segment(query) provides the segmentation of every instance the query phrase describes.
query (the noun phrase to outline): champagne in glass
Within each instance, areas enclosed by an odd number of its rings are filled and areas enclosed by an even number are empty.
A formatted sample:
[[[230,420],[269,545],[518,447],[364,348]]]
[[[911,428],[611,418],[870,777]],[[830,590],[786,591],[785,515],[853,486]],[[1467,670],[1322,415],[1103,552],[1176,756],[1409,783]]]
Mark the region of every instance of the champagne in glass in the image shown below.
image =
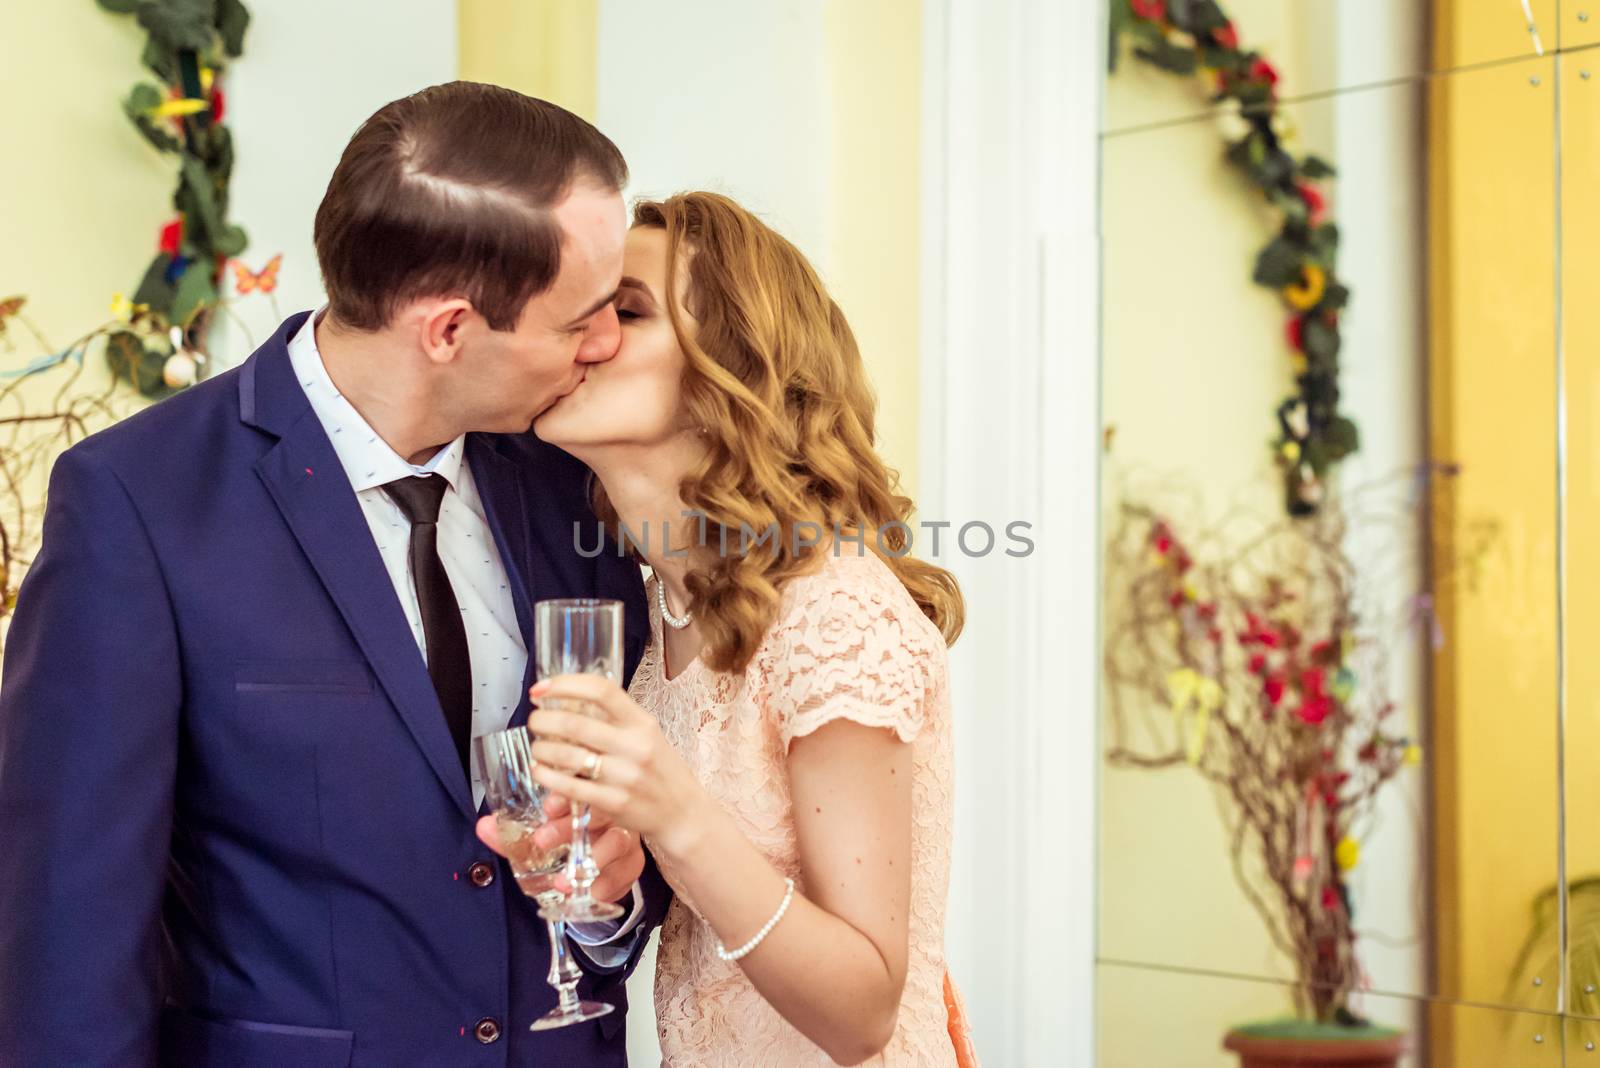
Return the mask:
[[[620,682],[623,667],[622,648],[623,607],[620,601],[595,599],[561,599],[538,601],[535,606],[535,670],[539,680],[567,674],[595,674]],[[590,853],[588,804],[572,804],[573,833],[567,872],[572,889],[568,897],[546,910],[569,922],[596,922],[622,917],[621,907],[594,899],[590,890],[599,873]],[[567,710],[592,714],[586,703],[579,703]],[[554,707],[554,702],[545,701],[545,707]]]
[[[479,765],[485,781],[485,794],[519,888],[541,905],[541,915],[545,917],[552,958],[547,980],[558,993],[558,1006],[530,1026],[535,1031],[558,1028],[598,1018],[613,1011],[612,1004],[580,1000],[576,989],[582,974],[567,943],[565,923],[547,914],[549,907],[559,903],[563,897],[555,882],[565,865],[570,848],[565,843],[549,850],[540,850],[533,841],[534,832],[546,823],[543,805],[545,790],[532,779],[534,763],[529,751],[532,739],[526,728],[518,727],[475,738]]]

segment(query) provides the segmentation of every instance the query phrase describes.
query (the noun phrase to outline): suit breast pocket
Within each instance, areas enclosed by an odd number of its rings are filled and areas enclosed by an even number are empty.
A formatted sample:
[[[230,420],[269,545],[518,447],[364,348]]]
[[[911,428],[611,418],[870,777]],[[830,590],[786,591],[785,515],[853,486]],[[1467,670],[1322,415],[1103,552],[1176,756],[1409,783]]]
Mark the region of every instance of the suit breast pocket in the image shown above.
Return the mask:
[[[258,695],[264,697],[276,695],[313,697],[317,695],[359,697],[370,696],[374,688],[373,677],[367,665],[359,661],[303,660],[242,660],[236,662],[234,690],[237,695]]]

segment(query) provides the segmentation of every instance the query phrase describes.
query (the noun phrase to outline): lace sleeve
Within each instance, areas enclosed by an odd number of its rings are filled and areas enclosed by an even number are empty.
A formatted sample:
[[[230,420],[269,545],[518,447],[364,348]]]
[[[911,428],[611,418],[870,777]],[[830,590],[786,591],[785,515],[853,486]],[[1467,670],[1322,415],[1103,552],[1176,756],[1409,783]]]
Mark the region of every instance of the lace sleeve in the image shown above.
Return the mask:
[[[769,714],[775,717],[784,746],[841,717],[868,726],[892,729],[902,742],[913,742],[923,726],[935,659],[944,655],[943,642],[930,640],[931,625],[908,598],[893,598],[875,587],[830,583],[809,591],[776,629],[766,689]]]

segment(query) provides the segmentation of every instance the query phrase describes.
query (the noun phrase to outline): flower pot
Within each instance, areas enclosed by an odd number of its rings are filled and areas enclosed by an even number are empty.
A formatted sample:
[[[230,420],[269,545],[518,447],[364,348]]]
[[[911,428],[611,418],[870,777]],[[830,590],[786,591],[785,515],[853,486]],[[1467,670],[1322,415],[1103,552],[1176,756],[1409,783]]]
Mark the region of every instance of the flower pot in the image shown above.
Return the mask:
[[[1407,1045],[1404,1034],[1370,1026],[1353,1028],[1309,1025],[1269,1025],[1237,1029],[1226,1036],[1223,1047],[1239,1054],[1242,1068],[1395,1068]]]

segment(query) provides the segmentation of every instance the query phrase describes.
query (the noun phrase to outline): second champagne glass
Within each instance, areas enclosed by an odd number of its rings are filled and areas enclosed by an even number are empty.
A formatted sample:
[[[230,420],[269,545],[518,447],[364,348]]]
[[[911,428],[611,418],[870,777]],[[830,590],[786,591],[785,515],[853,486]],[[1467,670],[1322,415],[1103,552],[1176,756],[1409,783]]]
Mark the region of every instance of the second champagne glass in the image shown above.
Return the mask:
[[[534,762],[529,751],[532,738],[526,728],[518,727],[481,736],[475,742],[487,800],[519,888],[541,906],[551,948],[551,965],[546,980],[558,993],[558,1006],[530,1025],[536,1031],[565,1027],[612,1013],[614,1007],[608,1003],[582,1000],[576,990],[583,974],[573,957],[564,922],[545,911],[564,897],[555,880],[564,870],[570,849],[565,843],[544,851],[535,846],[533,834],[547,822],[543,807],[544,789],[531,778]]]
[[[538,680],[566,674],[590,674],[621,681],[623,609],[621,601],[598,599],[555,599],[539,601],[535,606],[535,669]],[[569,896],[544,910],[568,922],[593,922],[620,918],[624,912],[619,906],[599,901],[590,892],[599,872],[590,853],[589,830],[589,805],[574,802],[572,808],[572,844],[568,859],[568,877],[572,888]],[[585,703],[565,710],[593,714]],[[554,703],[545,701],[545,707],[555,707]]]

